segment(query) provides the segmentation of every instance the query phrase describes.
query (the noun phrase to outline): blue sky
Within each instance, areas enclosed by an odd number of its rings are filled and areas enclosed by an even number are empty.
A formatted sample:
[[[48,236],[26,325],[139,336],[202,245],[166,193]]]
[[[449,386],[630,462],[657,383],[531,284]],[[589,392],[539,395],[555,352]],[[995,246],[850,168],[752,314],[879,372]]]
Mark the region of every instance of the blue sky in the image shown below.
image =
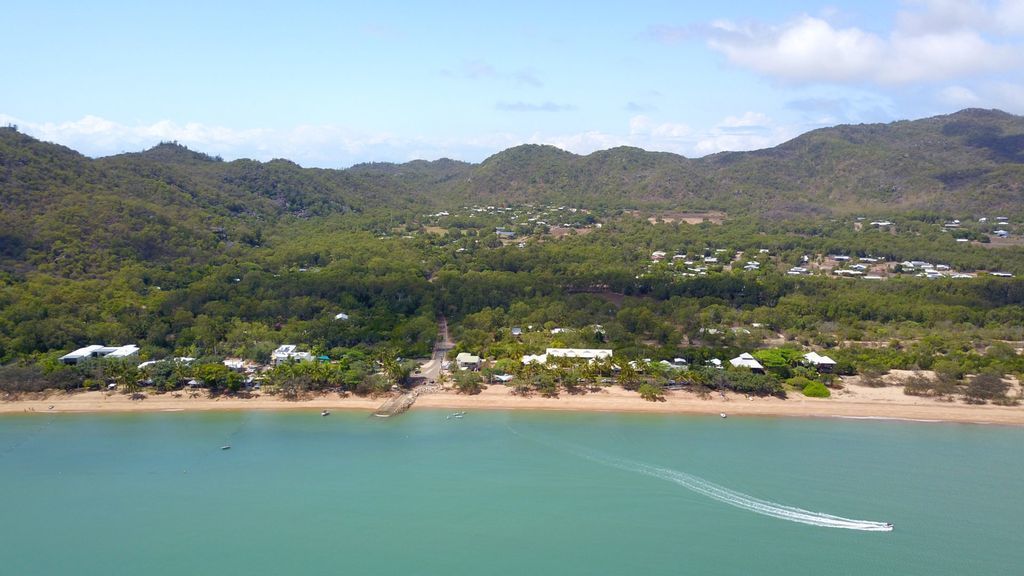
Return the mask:
[[[919,118],[971,107],[996,108],[1024,115],[1024,0],[978,0],[695,2],[639,0],[607,3],[507,2],[178,2],[151,6],[138,2],[56,2],[16,0],[5,7],[0,49],[7,55],[0,94],[0,122],[94,156],[145,149],[163,140],[175,140],[197,150],[233,158],[290,158],[305,166],[344,167],[358,162],[453,158],[474,162],[519,143],[547,143],[581,154],[624,144],[700,157],[712,152],[768,147],[820,126]]]

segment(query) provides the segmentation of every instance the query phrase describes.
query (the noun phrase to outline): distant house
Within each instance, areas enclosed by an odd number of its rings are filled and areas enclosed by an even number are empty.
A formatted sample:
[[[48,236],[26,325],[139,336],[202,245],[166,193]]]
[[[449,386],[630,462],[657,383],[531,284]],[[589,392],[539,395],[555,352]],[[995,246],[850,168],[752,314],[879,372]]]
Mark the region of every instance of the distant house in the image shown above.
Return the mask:
[[[811,365],[815,367],[820,373],[831,373],[834,369],[836,365],[836,362],[828,356],[820,355],[813,351],[804,355],[804,359]]]
[[[481,357],[464,352],[461,352],[456,357],[456,365],[459,370],[478,370],[481,365]]]
[[[521,327],[513,327],[511,330],[511,334],[513,337],[517,337],[517,338],[522,336],[523,331]]]
[[[676,358],[672,361],[664,360],[660,361],[660,364],[669,369],[682,370],[688,369],[688,365],[686,360],[682,358]]]
[[[651,259],[654,261],[660,261],[664,259],[667,254],[663,251],[654,251],[651,255]]]
[[[728,361],[733,367],[750,369],[752,372],[759,373],[764,373],[764,368],[750,353],[742,353],[741,355]]]
[[[613,354],[612,349],[584,349],[562,348],[547,348],[544,354],[534,355],[526,355],[522,357],[523,364],[529,364],[533,363],[546,364],[550,358],[571,358],[584,359],[590,361],[611,358]]]
[[[500,228],[496,229],[496,234],[499,238],[512,239],[516,235],[514,231],[507,230]]]
[[[514,379],[514,376],[509,374],[495,374],[493,377],[494,380],[502,383],[506,383]]]
[[[83,360],[91,358],[128,358],[137,356],[140,347],[135,345],[113,346],[95,345],[91,345],[76,350],[60,357],[59,361],[65,364],[76,364]]]
[[[290,360],[297,361],[312,361],[313,357],[311,353],[297,351],[297,345],[286,344],[279,347],[271,353],[271,364],[275,366]]]
[[[337,320],[346,321],[350,319],[349,315],[343,312],[340,312],[334,316],[334,319]]]

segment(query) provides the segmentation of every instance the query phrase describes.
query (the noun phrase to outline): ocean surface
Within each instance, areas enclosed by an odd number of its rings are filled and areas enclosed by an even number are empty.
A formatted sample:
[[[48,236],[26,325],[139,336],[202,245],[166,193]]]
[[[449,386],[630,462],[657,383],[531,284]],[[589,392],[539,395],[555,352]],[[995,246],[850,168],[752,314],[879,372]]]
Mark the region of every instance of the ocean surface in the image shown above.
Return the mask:
[[[359,412],[185,413],[94,415],[41,414],[0,416],[0,573],[13,575],[352,574],[622,575],[737,574],[1024,575],[1024,429],[974,425],[854,420],[472,411],[463,418],[447,418],[446,411],[415,411],[384,421]]]

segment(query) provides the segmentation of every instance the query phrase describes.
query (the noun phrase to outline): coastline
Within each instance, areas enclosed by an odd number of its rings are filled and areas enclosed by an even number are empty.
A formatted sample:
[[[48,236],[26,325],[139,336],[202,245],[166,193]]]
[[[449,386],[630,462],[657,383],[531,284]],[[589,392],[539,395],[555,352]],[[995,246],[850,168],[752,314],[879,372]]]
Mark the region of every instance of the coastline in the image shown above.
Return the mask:
[[[900,387],[872,388],[849,384],[829,398],[821,399],[793,395],[788,399],[748,397],[732,393],[702,398],[689,391],[668,391],[663,402],[649,402],[619,387],[612,387],[596,392],[547,398],[536,395],[524,397],[512,395],[508,386],[490,385],[478,395],[462,395],[450,390],[421,393],[412,409],[573,411],[674,414],[695,414],[739,416],[800,417],[971,423],[1024,426],[1024,406],[973,405],[905,395]],[[33,413],[65,413],[223,411],[353,410],[371,412],[383,404],[387,397],[371,398],[330,394],[299,400],[285,400],[268,394],[250,398],[220,397],[210,398],[203,394],[194,398],[179,394],[147,394],[144,400],[135,400],[121,393],[90,391],[68,394],[59,392],[37,397],[0,401],[0,414]]]

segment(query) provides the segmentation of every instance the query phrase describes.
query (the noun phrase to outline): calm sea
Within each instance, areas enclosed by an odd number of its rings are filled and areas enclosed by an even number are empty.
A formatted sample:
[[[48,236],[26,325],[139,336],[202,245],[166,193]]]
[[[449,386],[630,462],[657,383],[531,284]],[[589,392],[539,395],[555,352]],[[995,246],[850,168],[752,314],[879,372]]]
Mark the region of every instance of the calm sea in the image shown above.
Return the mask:
[[[458,419],[439,411],[415,411],[388,421],[357,413],[335,413],[325,418],[314,411],[286,413],[79,415],[22,415],[0,417],[0,572],[13,575],[352,574],[624,575],[735,574],[1024,575],[1024,429],[952,424],[803,419],[508,412],[472,412]],[[890,521],[895,531],[875,531]]]

